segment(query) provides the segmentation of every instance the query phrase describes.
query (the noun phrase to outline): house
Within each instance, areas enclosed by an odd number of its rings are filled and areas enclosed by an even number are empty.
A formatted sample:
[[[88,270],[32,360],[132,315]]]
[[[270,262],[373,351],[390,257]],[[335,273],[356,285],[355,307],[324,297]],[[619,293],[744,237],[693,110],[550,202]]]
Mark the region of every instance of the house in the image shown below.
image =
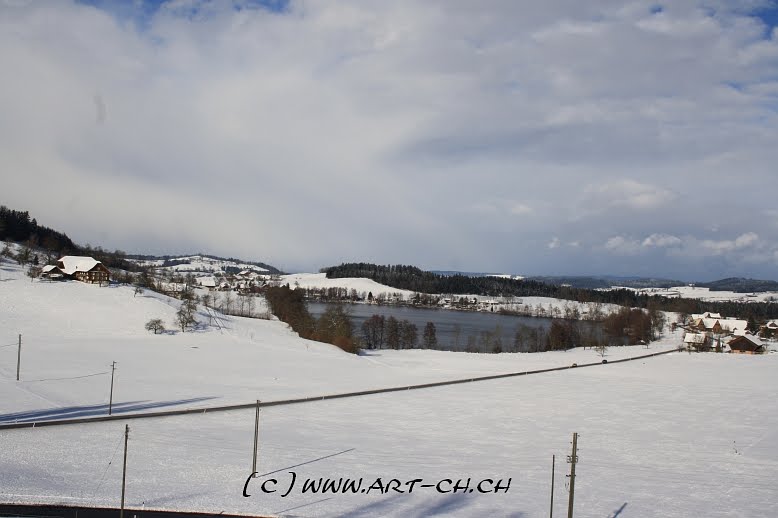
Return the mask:
[[[710,344],[707,335],[703,333],[698,333],[686,332],[684,338],[684,342],[688,348],[693,348],[699,350],[706,350],[710,348]]]
[[[734,337],[728,343],[731,353],[748,354],[762,354],[765,350],[764,346],[760,339],[756,336],[751,334],[745,334]]]
[[[768,322],[760,327],[760,335],[767,338],[778,336],[778,320],[773,320]]]
[[[206,288],[212,291],[216,289],[216,281],[215,277],[211,276],[206,276],[204,277],[200,277],[196,279],[198,283],[201,287]]]
[[[58,260],[56,265],[46,265],[42,270],[42,275],[50,279],[68,278],[90,283],[106,283],[110,281],[110,271],[100,262],[91,257],[83,256],[64,256]]]
[[[702,314],[693,314],[691,319],[695,320],[707,318],[716,319],[720,319],[722,318],[721,314],[717,313],[706,312]]]
[[[41,278],[52,280],[57,280],[63,278],[63,274],[56,266],[52,265],[47,265],[42,268],[41,273]]]
[[[747,326],[747,321],[733,318],[722,318],[719,316],[712,317],[703,315],[719,315],[707,313],[700,315],[693,315],[692,327],[700,331],[719,335],[724,334],[735,334],[739,332],[744,332]]]

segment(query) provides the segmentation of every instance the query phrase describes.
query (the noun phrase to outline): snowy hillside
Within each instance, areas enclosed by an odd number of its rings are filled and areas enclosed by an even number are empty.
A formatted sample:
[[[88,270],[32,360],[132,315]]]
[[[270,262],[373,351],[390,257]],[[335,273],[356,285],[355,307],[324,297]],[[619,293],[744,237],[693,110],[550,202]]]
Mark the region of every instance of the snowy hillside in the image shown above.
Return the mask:
[[[774,292],[744,293],[729,291],[713,291],[709,288],[705,287],[689,286],[679,286],[668,288],[650,288],[634,289],[637,292],[673,298],[681,297],[679,298],[697,299],[714,302],[719,301],[758,302],[778,302],[778,293]],[[614,286],[614,289],[632,289],[634,288],[622,288]]]
[[[146,260],[132,259],[132,261],[142,266],[151,266],[158,270],[165,270],[180,273],[211,274],[219,274],[226,275],[230,270],[237,271],[244,270],[264,274],[270,273],[270,270],[254,263],[250,263],[204,255],[192,255],[188,256],[179,256],[160,259],[150,259]]]
[[[263,409],[259,473],[279,472],[251,482],[248,499],[240,496],[251,466],[254,411],[241,411],[130,421],[127,494],[128,506],[309,517],[458,516],[548,516],[552,455],[556,455],[555,515],[566,510],[565,476],[572,432],[580,432],[575,517],[757,517],[778,515],[778,492],[770,481],[778,475],[778,400],[771,396],[778,388],[778,357],[675,353],[655,358],[484,382]],[[372,351],[366,356],[352,356],[328,345],[299,339],[281,322],[224,317],[196,332],[153,335],[142,327],[149,318],[161,318],[170,329],[179,301],[147,292],[135,297],[132,288],[30,281],[17,266],[4,261],[0,271],[0,423],[106,413],[112,360],[117,362],[114,402],[119,413],[309,396],[599,361],[594,351],[486,355],[428,351]],[[0,431],[0,500],[8,502],[47,502],[118,505],[124,421]],[[510,490],[496,494],[440,493],[433,486],[404,493],[302,494],[302,480],[321,477],[364,478],[366,487],[377,478],[437,484],[442,479],[472,479],[471,489],[482,479],[511,479]],[[293,471],[300,484],[286,497],[260,492],[261,481],[276,477],[280,491],[288,486]],[[644,348],[609,349],[608,360],[647,352]],[[15,380],[17,334],[23,338],[21,382]],[[671,335],[648,352],[677,347],[681,335]]]

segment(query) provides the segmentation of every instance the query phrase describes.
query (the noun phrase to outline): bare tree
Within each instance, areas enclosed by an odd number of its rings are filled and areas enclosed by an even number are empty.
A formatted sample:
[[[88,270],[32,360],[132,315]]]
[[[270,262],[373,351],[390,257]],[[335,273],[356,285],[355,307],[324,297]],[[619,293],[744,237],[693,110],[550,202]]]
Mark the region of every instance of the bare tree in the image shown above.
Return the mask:
[[[42,271],[42,270],[39,266],[31,265],[28,269],[26,273],[27,276],[31,278],[31,283],[35,278],[39,277]]]
[[[197,322],[195,315],[197,304],[195,299],[192,293],[188,291],[184,291],[182,294],[182,303],[176,315],[176,324],[180,327],[182,332],[185,332],[187,328],[195,326]]]
[[[156,334],[164,332],[165,328],[163,323],[161,319],[157,318],[158,319],[152,319],[148,321],[145,325],[145,329],[149,331],[153,331],[155,335]]]
[[[16,256],[16,260],[19,265],[23,267],[27,265],[31,260],[31,254],[30,249],[26,248],[27,247],[23,247]]]
[[[222,299],[221,304],[221,309],[222,313],[227,314],[232,314],[232,310],[234,301],[230,291],[227,291]]]

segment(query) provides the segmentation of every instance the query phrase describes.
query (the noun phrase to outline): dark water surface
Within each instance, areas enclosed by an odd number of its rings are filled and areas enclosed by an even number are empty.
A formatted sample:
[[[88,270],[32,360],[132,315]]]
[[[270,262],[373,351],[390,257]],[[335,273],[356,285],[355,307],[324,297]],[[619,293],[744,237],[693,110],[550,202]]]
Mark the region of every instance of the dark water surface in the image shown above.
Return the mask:
[[[384,306],[368,304],[344,304],[344,308],[351,316],[355,333],[361,337],[361,324],[374,315],[392,316],[399,320],[407,320],[417,326],[420,345],[424,328],[427,322],[433,322],[436,328],[436,335],[440,348],[448,350],[465,350],[469,337],[477,343],[482,343],[482,333],[492,333],[499,334],[504,352],[512,350],[516,330],[521,325],[545,330],[550,327],[552,319],[544,318],[504,315],[498,313],[465,311],[397,306]],[[317,318],[333,303],[311,302],[308,305],[310,313]],[[589,322],[582,322],[588,326],[597,326]]]

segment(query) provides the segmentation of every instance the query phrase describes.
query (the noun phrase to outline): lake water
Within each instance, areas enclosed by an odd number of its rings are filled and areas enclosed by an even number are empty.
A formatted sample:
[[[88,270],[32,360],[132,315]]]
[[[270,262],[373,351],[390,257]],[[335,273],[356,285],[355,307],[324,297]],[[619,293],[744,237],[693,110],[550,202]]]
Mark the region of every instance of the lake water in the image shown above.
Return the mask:
[[[514,338],[517,328],[521,325],[545,330],[550,327],[552,319],[506,315],[488,312],[477,312],[396,306],[384,306],[368,304],[343,304],[344,309],[351,315],[355,334],[362,337],[361,324],[374,315],[392,316],[399,320],[407,320],[416,325],[418,329],[419,347],[421,344],[424,328],[427,322],[434,322],[439,348],[447,350],[466,350],[469,341],[483,344],[483,333],[499,333],[504,352],[513,350]],[[332,303],[309,302],[308,307],[311,314],[318,318]],[[583,322],[588,326],[597,326],[589,322]]]

